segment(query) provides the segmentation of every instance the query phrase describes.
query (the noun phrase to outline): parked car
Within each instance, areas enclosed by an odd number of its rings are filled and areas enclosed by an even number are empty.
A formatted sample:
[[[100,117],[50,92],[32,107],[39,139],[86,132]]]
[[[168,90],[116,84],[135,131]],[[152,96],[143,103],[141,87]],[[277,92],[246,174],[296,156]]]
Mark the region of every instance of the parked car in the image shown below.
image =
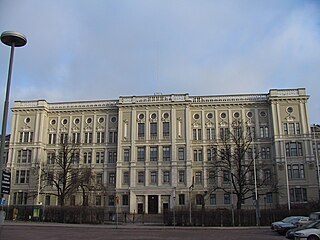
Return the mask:
[[[301,216],[289,216],[291,217],[287,217],[282,220],[277,222],[273,222],[271,225],[271,229],[277,232],[282,235],[285,235],[288,230],[291,229],[307,224],[309,220],[309,217]]]
[[[320,240],[320,224],[319,226],[318,224],[316,228],[311,228],[302,230],[295,232],[294,237],[295,240]]]
[[[311,221],[320,220],[320,212],[312,212],[309,216],[309,220]]]
[[[301,230],[313,228],[318,228],[320,225],[320,220],[312,221],[311,219],[311,222],[309,224],[301,226],[296,228],[290,229],[286,232],[286,238],[290,239],[294,239],[294,236],[296,232]]]

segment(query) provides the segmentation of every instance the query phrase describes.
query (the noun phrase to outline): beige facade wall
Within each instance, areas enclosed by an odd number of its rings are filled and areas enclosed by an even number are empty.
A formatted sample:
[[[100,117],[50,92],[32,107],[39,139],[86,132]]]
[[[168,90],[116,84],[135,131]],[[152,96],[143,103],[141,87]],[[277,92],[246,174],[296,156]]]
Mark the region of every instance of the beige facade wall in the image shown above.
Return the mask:
[[[220,138],[220,129],[230,128],[235,120],[242,121],[255,132],[254,147],[258,149],[270,149],[269,157],[258,160],[264,162],[276,176],[278,191],[267,195],[261,189],[260,206],[272,207],[276,204],[282,204],[318,200],[319,196],[318,191],[317,170],[316,159],[312,150],[312,143],[307,106],[308,97],[304,89],[289,89],[287,90],[271,90],[266,94],[215,96],[190,96],[186,94],[143,96],[121,97],[115,101],[102,101],[59,103],[49,103],[43,100],[29,102],[25,101],[16,102],[12,110],[13,114],[8,167],[12,173],[12,192],[10,200],[12,204],[35,204],[39,202],[53,205],[57,204],[57,199],[50,195],[50,189],[42,189],[38,176],[41,167],[46,167],[48,153],[57,151],[59,146],[58,139],[54,144],[50,138],[63,134],[79,137],[81,142],[81,151],[80,164],[84,164],[83,159],[84,153],[91,152],[92,160],[90,164],[96,175],[102,175],[104,188],[90,193],[89,200],[90,204],[103,206],[110,211],[114,210],[117,202],[122,211],[132,212],[159,213],[174,206],[187,209],[191,204],[192,208],[202,208],[197,203],[196,194],[204,194],[209,190],[208,179],[209,162],[207,152]],[[206,207],[211,208],[230,207],[235,204],[235,196],[225,203],[224,192],[216,192],[205,195]],[[22,154],[18,163],[18,155],[27,150],[31,150],[31,160],[22,160]],[[75,194],[70,204],[81,204],[81,194]],[[21,182],[21,173],[25,173],[29,170],[28,182]],[[247,199],[243,206],[247,208],[253,208],[253,200]],[[20,140],[28,133],[32,133],[31,141]],[[101,152],[104,159],[103,163],[97,163],[96,158]],[[287,180],[286,171],[291,175]],[[103,132],[104,140],[100,139]],[[292,196],[288,198],[288,191]]]

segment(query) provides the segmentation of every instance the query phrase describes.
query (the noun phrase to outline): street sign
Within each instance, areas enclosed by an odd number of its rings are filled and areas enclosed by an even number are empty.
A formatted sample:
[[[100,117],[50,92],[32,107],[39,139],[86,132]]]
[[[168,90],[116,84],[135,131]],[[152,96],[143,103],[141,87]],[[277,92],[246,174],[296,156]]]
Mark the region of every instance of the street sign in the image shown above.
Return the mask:
[[[2,176],[2,184],[1,193],[4,194],[10,194],[10,189],[11,177],[11,173],[3,171]]]

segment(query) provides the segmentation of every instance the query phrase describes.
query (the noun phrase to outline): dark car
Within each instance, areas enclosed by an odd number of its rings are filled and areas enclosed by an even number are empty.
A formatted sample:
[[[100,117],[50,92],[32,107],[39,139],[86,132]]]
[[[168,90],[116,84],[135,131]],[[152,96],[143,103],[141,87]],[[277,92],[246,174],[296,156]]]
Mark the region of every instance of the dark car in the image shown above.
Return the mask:
[[[271,229],[272,229],[282,235],[285,235],[288,230],[291,229],[298,227],[305,224],[309,221],[309,218],[304,216],[289,216],[291,217],[287,217],[282,220],[277,222],[273,222],[271,225]]]
[[[286,238],[290,239],[294,239],[294,236],[295,232],[305,229],[314,228],[318,227],[320,224],[320,220],[315,220],[317,221],[314,221],[306,225],[299,227],[291,229],[289,229],[286,233]]]

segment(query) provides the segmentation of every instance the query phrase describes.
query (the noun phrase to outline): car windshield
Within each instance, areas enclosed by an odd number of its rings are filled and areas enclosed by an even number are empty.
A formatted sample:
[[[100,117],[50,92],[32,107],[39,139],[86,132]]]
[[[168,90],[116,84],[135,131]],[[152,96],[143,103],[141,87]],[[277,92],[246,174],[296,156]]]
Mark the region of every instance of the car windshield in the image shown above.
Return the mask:
[[[287,217],[283,219],[282,222],[289,223],[290,223],[296,219],[293,217]]]

